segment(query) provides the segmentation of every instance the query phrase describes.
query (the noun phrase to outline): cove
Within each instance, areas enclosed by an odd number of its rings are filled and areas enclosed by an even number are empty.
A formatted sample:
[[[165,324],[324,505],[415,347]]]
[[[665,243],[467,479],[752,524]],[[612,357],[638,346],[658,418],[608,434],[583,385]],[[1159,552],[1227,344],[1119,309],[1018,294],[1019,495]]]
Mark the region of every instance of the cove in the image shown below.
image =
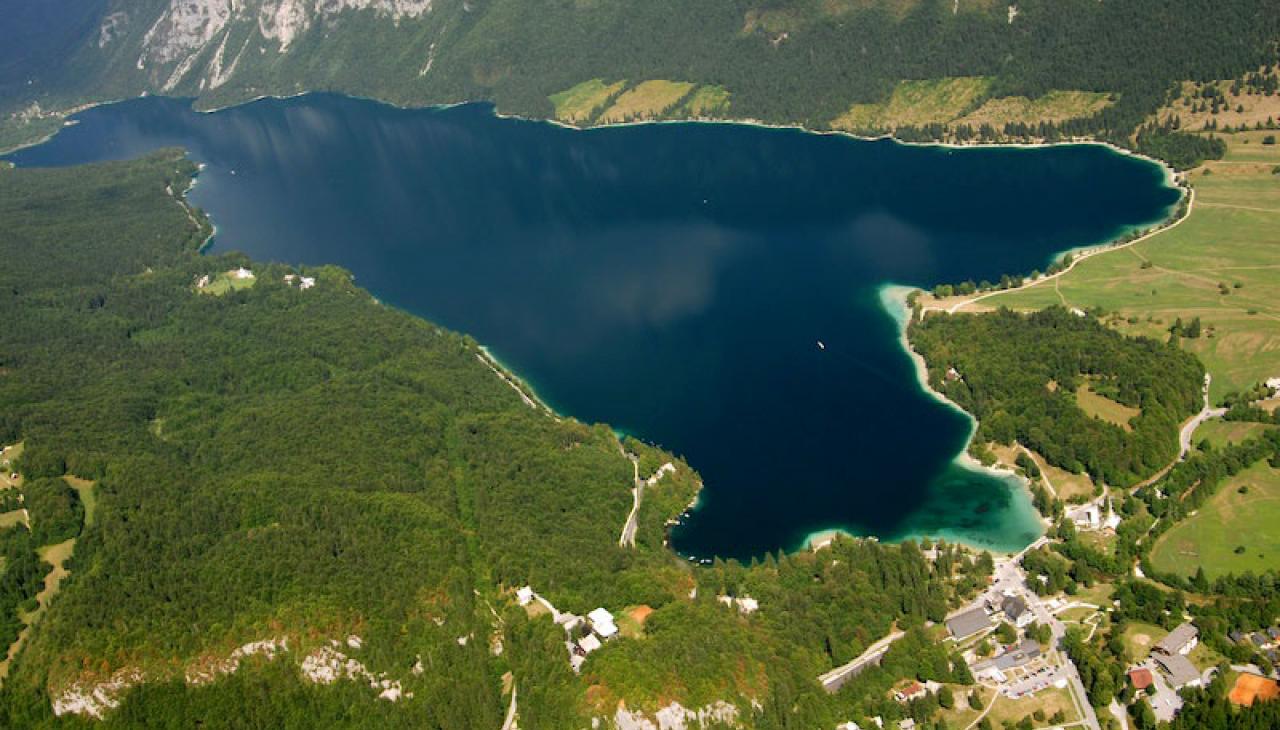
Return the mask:
[[[954,150],[734,124],[649,124],[583,131],[496,116],[485,104],[409,111],[341,96],[310,95],[201,114],[179,99],[146,98],[90,109],[48,142],[8,156],[19,166],[65,165],[137,156],[160,147],[181,146],[206,167],[190,197],[218,226],[213,251],[242,250],[256,258],[300,264],[340,264],[381,300],[477,338],[557,410],[586,421],[605,422],[683,455],[706,481],[698,504],[671,533],[672,546],[685,556],[749,558],[802,546],[810,535],[830,528],[892,540],[928,534],[997,550],[1018,550],[1040,534],[1041,525],[1017,481],[958,464],[971,420],[922,390],[893,314],[880,299],[886,285],[980,280],[1045,267],[1059,251],[1097,243],[1164,217],[1178,198],[1158,166],[1096,145]]]

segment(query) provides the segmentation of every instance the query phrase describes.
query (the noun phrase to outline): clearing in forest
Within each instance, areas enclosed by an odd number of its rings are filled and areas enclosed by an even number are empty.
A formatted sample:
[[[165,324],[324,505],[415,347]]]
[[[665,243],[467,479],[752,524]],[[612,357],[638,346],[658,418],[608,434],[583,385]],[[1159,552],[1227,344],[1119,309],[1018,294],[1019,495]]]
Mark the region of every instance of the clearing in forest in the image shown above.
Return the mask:
[[[1110,95],[1098,92],[1054,90],[1034,100],[1024,96],[1005,97],[988,99],[978,108],[955,121],[960,124],[967,124],[975,128],[987,123],[1000,132],[1007,123],[1037,124],[1041,122],[1057,122],[1090,117],[1111,104]]]
[[[849,110],[832,122],[834,128],[855,131],[891,130],[898,127],[950,122],[977,108],[987,93],[992,81],[985,77],[958,77],[938,79],[899,82],[886,102],[871,104],[853,104]]]
[[[215,296],[221,296],[228,293],[253,287],[257,279],[253,274],[244,269],[221,272],[197,287],[199,292]]]
[[[1094,381],[1086,378],[1076,390],[1076,404],[1087,414],[1121,427],[1127,432],[1133,431],[1130,421],[1141,413],[1140,409],[1127,406],[1098,393],[1094,389]]]
[[[1224,482],[1213,496],[1193,514],[1164,533],[1153,546],[1151,560],[1157,570],[1191,576],[1201,566],[1210,580],[1228,573],[1242,574],[1247,570],[1259,574],[1274,568],[1280,558],[1280,472],[1263,460]]]
[[[692,91],[694,84],[686,82],[676,82],[664,80],[648,80],[626,91],[619,96],[612,106],[601,115],[600,120],[605,123],[615,123],[653,119],[658,118],[674,107]]]
[[[555,109],[555,118],[560,121],[570,123],[585,123],[591,121],[624,87],[626,82],[622,80],[606,84],[602,79],[597,78],[580,83],[567,90],[554,94],[549,97]]]
[[[678,116],[696,118],[715,117],[725,114],[729,108],[730,93],[724,87],[712,85],[698,87],[685,103],[681,105]]]
[[[1125,334],[1168,339],[1170,327],[1180,318],[1185,325],[1198,317],[1203,321],[1201,337],[1181,339],[1181,347],[1198,355],[1213,376],[1210,397],[1216,401],[1227,393],[1241,391],[1280,373],[1280,173],[1280,145],[1261,145],[1265,132],[1222,135],[1229,148],[1223,161],[1211,161],[1188,174],[1196,194],[1192,211],[1184,222],[1130,246],[1086,258],[1064,275],[1018,291],[1000,293],[982,300],[979,305],[1027,310],[1062,304],[1086,310],[1099,306],[1110,314],[1103,319]]]

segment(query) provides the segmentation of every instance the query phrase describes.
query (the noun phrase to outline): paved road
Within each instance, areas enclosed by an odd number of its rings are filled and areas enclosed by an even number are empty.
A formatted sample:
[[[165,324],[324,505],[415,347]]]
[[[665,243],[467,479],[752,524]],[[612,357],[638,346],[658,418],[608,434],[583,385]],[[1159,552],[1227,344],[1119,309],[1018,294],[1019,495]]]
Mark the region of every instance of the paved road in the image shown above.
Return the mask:
[[[839,690],[847,680],[856,675],[869,664],[877,662],[888,650],[892,644],[905,635],[903,631],[895,631],[874,643],[857,658],[820,676],[819,680],[826,691],[833,693]]]
[[[1066,627],[1027,586],[1026,577],[1018,562],[1025,551],[997,569],[997,581],[992,585],[992,590],[1004,590],[1004,586],[1015,584],[1017,592],[1022,594],[1028,605],[1036,617],[1037,622],[1050,627],[1055,647],[1065,635]],[[1066,655],[1062,654],[1063,669],[1054,678],[1065,678],[1068,682],[1074,700],[1084,717],[1084,724],[1091,730],[1102,730],[1096,714],[1090,702],[1076,666]],[[1048,541],[1043,538],[1027,548],[1031,549]]]
[[[624,451],[623,453],[633,464],[633,505],[622,530],[618,544],[623,547],[634,547],[637,527],[637,517],[643,496],[644,483],[640,478],[638,468],[639,458]]]
[[[1201,411],[1183,426],[1180,433],[1180,453],[1179,460],[1185,460],[1191,450],[1194,433],[1197,428],[1206,421],[1212,418],[1219,418],[1226,414],[1226,408],[1212,408],[1209,399],[1209,391],[1212,377],[1206,372],[1203,389],[1203,396],[1204,404]]]
[[[504,722],[501,730],[516,730],[517,696],[517,686],[513,678],[511,693],[511,698]]]

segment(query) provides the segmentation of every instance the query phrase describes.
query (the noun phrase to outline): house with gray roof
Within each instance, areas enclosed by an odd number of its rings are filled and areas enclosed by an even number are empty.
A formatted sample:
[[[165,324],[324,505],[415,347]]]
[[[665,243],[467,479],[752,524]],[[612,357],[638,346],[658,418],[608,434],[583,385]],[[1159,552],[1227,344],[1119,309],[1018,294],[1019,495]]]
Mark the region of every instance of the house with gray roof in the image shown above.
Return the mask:
[[[990,619],[982,608],[978,607],[966,611],[946,620],[948,630],[953,638],[960,640],[967,638],[990,628],[992,624]]]
[[[1201,686],[1201,677],[1200,673],[1187,657],[1179,653],[1159,654],[1154,655],[1155,660],[1168,677],[1170,685],[1176,690],[1188,686]]]
[[[1170,656],[1175,654],[1186,655],[1198,645],[1198,630],[1191,623],[1183,623],[1177,627],[1153,646],[1153,652]]]

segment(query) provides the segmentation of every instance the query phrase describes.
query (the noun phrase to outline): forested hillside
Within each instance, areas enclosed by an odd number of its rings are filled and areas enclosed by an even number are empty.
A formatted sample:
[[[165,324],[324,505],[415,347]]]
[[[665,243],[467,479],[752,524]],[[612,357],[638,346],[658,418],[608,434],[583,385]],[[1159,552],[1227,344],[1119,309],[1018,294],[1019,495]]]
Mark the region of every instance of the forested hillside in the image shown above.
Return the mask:
[[[1204,368],[1194,356],[1155,339],[1123,337],[1091,318],[1056,307],[1025,315],[1006,310],[981,315],[929,316],[910,325],[911,344],[928,362],[930,384],[977,417],[979,424],[973,443],[1020,443],[1042,455],[1050,463],[1073,472],[1088,472],[1094,479],[1118,486],[1129,486],[1155,473],[1178,455],[1178,425],[1200,409]],[[1078,401],[1081,388],[1104,402],[1128,408],[1135,414],[1116,423],[1084,412]]]
[[[1233,78],[1276,62],[1280,15],[1275,0],[1116,0],[1025,0],[1016,4],[966,0],[861,0],[853,3],[810,0],[651,1],[473,0],[314,3],[301,0],[154,0],[147,2],[92,3],[60,14],[59,63],[29,52],[30,40],[0,50],[0,112],[9,141],[47,130],[59,112],[80,103],[125,98],[144,92],[196,96],[202,106],[226,105],[268,94],[281,95],[310,90],[342,91],[407,105],[492,99],[501,111],[550,118],[556,111],[551,97],[597,78],[629,88],[648,79],[687,83],[684,92],[644,112],[655,116],[713,115],[828,128],[855,105],[886,102],[901,81],[966,77],[982,79],[984,92],[956,112],[972,112],[986,99],[1003,99],[1023,112],[1004,118],[1016,136],[1090,135],[1133,144],[1129,136],[1182,80]],[[1060,119],[1058,112],[1036,111],[1035,103],[1055,92],[1107,94],[1109,103],[1078,107],[1079,119]],[[928,138],[945,132],[924,123],[900,130],[903,136]]]
[[[51,170],[0,170],[0,439],[23,477],[3,494],[6,516],[23,504],[30,524],[0,527],[0,627],[6,646],[28,631],[0,692],[0,727],[41,727],[73,722],[90,708],[109,726],[474,728],[499,726],[515,682],[521,727],[581,727],[624,706],[644,714],[676,701],[693,708],[728,702],[746,727],[817,727],[868,714],[924,713],[886,700],[883,689],[900,677],[872,672],[833,697],[821,691],[815,676],[856,655],[890,628],[937,620],[983,583],[991,559],[946,546],[930,561],[915,547],[839,541],[822,552],[696,569],[666,549],[662,524],[689,504],[699,482],[687,464],[650,446],[534,408],[484,361],[475,342],[380,304],[334,267],[303,271],[196,252],[210,227],[182,198],[195,167],[172,150],[140,161]],[[607,607],[619,616],[625,635],[591,654],[578,676],[570,670],[564,632],[544,609],[518,607],[513,590],[527,583],[565,612]],[[633,466],[623,450],[633,453],[644,476],[670,461],[676,468],[646,490],[635,548],[620,547],[618,536],[632,503]],[[962,681],[944,649],[895,654],[894,673]],[[65,576],[41,613],[32,599],[52,574],[50,546],[75,539]],[[360,668],[315,680],[334,651]],[[718,598],[755,595],[760,609],[747,614]]]

